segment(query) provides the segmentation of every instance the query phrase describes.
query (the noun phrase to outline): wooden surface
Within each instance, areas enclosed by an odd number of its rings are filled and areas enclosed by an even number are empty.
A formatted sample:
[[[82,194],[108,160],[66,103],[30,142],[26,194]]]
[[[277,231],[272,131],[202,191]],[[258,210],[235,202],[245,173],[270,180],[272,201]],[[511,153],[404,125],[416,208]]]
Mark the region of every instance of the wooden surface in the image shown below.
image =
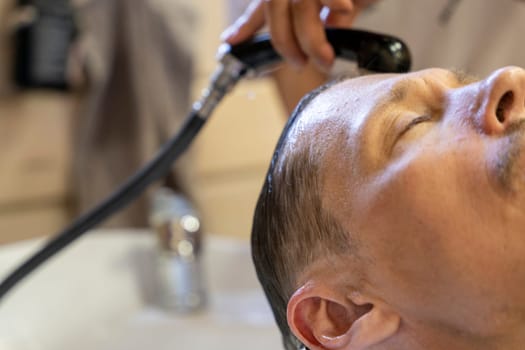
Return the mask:
[[[70,96],[61,93],[41,92],[32,92],[14,95],[8,98],[0,99],[0,244],[10,241],[49,234],[62,227],[67,221],[67,201],[70,194],[68,181],[71,152],[70,129],[72,101]]]

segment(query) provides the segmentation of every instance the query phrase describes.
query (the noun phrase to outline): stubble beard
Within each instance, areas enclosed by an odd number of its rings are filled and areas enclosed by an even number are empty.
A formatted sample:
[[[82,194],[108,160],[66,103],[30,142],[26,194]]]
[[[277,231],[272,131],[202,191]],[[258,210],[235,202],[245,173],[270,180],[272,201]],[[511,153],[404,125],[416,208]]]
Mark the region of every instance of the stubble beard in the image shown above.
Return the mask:
[[[511,195],[518,195],[525,190],[525,159],[523,159],[525,148],[525,118],[509,126],[505,132],[504,143],[501,148],[501,152],[496,167],[497,176],[498,180],[504,189]]]

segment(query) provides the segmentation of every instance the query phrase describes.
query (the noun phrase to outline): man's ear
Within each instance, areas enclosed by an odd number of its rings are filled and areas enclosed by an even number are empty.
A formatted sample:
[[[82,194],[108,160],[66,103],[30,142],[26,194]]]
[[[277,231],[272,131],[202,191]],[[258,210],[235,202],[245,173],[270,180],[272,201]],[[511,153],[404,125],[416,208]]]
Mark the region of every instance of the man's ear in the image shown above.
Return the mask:
[[[289,327],[298,339],[311,350],[327,349],[332,350],[363,350],[386,340],[397,332],[400,322],[400,316],[382,304],[372,302],[362,295],[355,293],[348,296],[324,285],[308,282],[296,291],[288,302],[287,315]]]

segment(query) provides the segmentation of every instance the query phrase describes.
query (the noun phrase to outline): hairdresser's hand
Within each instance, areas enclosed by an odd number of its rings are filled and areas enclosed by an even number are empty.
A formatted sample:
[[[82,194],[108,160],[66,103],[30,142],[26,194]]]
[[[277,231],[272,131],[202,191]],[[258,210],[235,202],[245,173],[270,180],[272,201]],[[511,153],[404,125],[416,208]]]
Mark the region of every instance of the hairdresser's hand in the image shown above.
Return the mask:
[[[243,15],[223,33],[222,39],[231,44],[236,44],[245,40],[254,34],[267,23],[273,44],[278,53],[295,66],[300,67],[306,64],[309,59],[322,70],[327,71],[334,61],[334,52],[327,40],[324,30],[325,26],[346,28],[351,26],[352,22],[361,9],[376,1],[374,0],[253,0]],[[323,20],[320,16],[322,9],[325,15]]]

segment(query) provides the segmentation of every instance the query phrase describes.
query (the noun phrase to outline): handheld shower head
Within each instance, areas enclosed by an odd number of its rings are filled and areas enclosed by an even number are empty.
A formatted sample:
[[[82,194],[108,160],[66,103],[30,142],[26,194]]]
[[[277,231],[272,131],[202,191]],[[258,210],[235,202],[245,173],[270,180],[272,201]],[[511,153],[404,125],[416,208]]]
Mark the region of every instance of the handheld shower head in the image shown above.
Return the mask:
[[[218,54],[219,66],[212,77],[209,88],[205,90],[201,99],[194,104],[194,109],[203,118],[207,118],[226,93],[245,75],[255,75],[269,70],[283,60],[272,46],[269,34],[263,33],[237,45],[223,44],[219,47]],[[337,58],[356,62],[360,69],[368,71],[386,73],[400,73],[410,70],[411,60],[410,52],[406,44],[398,38],[388,35],[353,29],[326,29],[326,37],[334,49]]]
[[[409,50],[406,44],[394,36],[353,29],[326,29],[327,39],[333,47],[337,57],[357,62],[359,67],[370,71],[385,73],[399,73],[409,71],[411,63],[411,58]],[[281,61],[281,58],[272,46],[269,34],[258,34],[248,41],[235,45],[223,44],[219,50],[219,55],[225,56],[229,54],[244,64],[247,70],[252,70],[256,72],[262,71]]]

